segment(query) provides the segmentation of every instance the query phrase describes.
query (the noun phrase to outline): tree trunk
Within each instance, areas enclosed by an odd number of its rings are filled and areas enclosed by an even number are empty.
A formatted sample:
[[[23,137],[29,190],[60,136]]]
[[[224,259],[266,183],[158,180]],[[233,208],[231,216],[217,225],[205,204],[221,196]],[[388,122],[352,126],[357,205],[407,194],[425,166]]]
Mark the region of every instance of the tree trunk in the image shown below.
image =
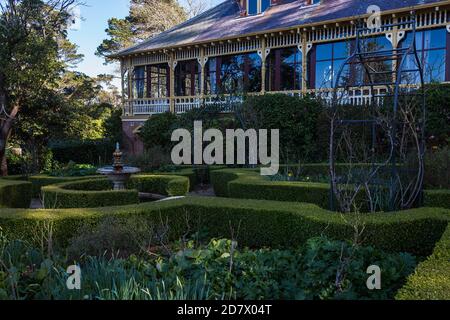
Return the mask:
[[[19,105],[14,105],[11,112],[1,124],[0,131],[0,162],[1,160],[0,176],[5,176],[8,174],[6,156],[6,148],[10,133],[15,119],[19,110]]]

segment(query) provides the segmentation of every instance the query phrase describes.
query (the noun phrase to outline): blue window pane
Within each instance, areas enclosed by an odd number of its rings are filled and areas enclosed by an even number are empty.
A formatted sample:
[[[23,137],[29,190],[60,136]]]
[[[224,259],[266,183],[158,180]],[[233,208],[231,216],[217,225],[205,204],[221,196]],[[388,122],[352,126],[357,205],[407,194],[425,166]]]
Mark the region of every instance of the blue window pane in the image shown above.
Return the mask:
[[[446,35],[447,31],[444,29],[437,29],[433,30],[427,31],[424,34],[424,49],[428,49],[445,48],[446,40]]]
[[[424,74],[426,82],[441,82],[445,81],[446,61],[446,56],[445,58],[446,50],[433,50],[431,51],[425,51],[424,56]]]
[[[332,71],[333,73],[331,62],[317,62],[316,65],[316,79],[315,88],[318,89],[327,88],[331,88],[332,86]]]
[[[322,60],[327,60],[332,59],[333,45],[331,44],[321,44],[316,46],[316,59],[317,61]]]
[[[341,58],[345,59],[349,57],[350,53],[350,42],[337,42],[333,44],[334,46],[334,59],[338,59]]]
[[[270,5],[271,0],[262,0],[261,3],[261,11],[264,12],[268,7],[269,9]]]
[[[257,14],[258,12],[258,8],[257,10],[258,4],[258,0],[248,0],[248,14],[252,15],[253,14]]]

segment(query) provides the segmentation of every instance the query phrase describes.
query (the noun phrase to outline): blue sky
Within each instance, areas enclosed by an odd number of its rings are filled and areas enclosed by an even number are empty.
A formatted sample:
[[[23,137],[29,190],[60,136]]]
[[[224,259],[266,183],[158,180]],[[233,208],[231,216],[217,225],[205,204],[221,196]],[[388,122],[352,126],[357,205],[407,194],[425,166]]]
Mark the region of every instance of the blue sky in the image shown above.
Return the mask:
[[[128,14],[129,6],[129,0],[84,0],[85,5],[79,8],[82,19],[75,27],[78,30],[70,30],[69,35],[70,40],[79,46],[79,52],[85,55],[84,61],[76,69],[91,76],[97,76],[98,74],[113,73],[117,68],[113,65],[104,66],[103,60],[95,55],[96,49],[106,36],[105,30],[107,27],[107,20],[112,17],[123,18]],[[211,0],[211,4],[217,4],[224,0]],[[119,81],[115,81],[115,85],[119,85]]]

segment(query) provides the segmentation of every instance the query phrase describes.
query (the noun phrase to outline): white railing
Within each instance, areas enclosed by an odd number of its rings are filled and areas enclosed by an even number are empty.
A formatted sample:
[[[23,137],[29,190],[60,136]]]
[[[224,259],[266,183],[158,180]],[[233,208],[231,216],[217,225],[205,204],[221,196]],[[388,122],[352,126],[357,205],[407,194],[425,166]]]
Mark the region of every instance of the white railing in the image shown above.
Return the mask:
[[[220,95],[222,96],[213,96],[197,97],[193,96],[185,97],[178,97],[174,98],[174,107],[175,113],[180,114],[196,109],[204,107],[217,107],[221,112],[226,113],[234,112],[235,108],[242,103],[244,98],[240,96]],[[387,93],[385,87],[375,87],[373,90],[369,87],[362,88],[356,87],[352,88],[343,89],[337,92],[338,103],[343,105],[348,104],[360,106],[370,104],[374,94],[376,103],[382,103]],[[170,98],[163,98],[159,99],[137,99],[125,102],[124,107],[124,116],[130,116],[150,115],[170,112],[171,108]],[[295,97],[302,97],[306,93],[322,99],[329,104],[333,102],[334,94],[333,89],[323,89],[319,90],[309,90],[302,92],[298,90],[292,91],[267,92],[267,94],[284,94]],[[405,90],[417,90],[417,87],[411,85],[411,88],[402,88]]]
[[[199,97],[178,97],[176,98],[175,99],[175,113],[184,113],[194,109],[200,108],[202,104],[202,99]]]
[[[134,99],[129,101],[125,103],[125,115],[133,116],[140,115],[150,115],[163,113],[170,112],[170,98],[153,98],[151,99]]]

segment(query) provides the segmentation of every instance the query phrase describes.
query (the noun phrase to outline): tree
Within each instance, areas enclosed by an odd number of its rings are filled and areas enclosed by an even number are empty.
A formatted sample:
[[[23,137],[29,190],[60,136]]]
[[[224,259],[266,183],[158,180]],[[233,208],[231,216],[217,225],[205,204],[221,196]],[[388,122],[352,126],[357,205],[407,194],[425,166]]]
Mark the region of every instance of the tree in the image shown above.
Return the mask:
[[[145,40],[149,39],[183,22],[189,18],[199,14],[208,8],[209,4],[203,0],[186,0],[183,8],[177,0],[131,0],[129,15],[123,19],[111,18],[108,22],[108,28],[105,30],[110,38],[104,40],[97,50],[96,54],[105,58],[106,63],[112,62],[107,56]]]
[[[61,58],[60,42],[66,40],[66,31],[70,15],[70,10],[77,0],[0,0],[0,99],[2,115],[0,125],[0,158],[2,163],[1,174],[7,175],[6,152],[6,146],[15,122],[22,111],[24,105],[31,106],[37,100],[57,85],[57,79],[64,66],[64,62]],[[73,49],[68,51],[73,53]]]

